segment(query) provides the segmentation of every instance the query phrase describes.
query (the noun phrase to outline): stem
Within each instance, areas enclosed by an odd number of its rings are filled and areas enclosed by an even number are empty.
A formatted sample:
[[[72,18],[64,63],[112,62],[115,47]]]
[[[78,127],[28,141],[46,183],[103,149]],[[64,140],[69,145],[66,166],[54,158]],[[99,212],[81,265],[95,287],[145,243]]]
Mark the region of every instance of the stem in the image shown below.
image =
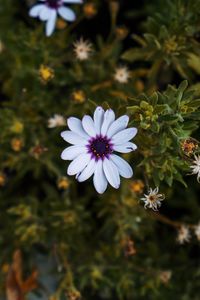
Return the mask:
[[[175,228],[180,228],[185,223],[174,221],[159,213],[153,212],[149,212],[149,215],[153,218],[161,222],[169,225]],[[187,227],[194,229],[196,227],[192,224],[187,224]]]

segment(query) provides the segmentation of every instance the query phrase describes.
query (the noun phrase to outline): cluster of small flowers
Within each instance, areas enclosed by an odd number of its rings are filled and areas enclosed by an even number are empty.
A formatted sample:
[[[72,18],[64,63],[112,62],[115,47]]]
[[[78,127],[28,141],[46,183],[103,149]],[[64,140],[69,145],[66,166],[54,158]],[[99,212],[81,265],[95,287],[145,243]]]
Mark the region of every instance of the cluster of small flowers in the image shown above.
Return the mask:
[[[178,230],[177,238],[177,242],[182,245],[182,244],[190,242],[191,238],[191,233],[189,227],[186,225],[182,225]],[[200,241],[200,222],[195,226],[194,227],[194,233],[198,241]]]
[[[72,9],[66,6],[66,4],[81,4],[84,2],[81,0],[40,0],[40,3],[36,4],[30,9],[29,14],[31,17],[38,18],[42,21],[46,21],[46,35],[51,36],[55,28],[57,18],[57,14],[58,15],[67,21],[74,21],[76,17]],[[81,38],[74,43],[74,51],[77,59],[81,61],[87,60],[91,55],[93,50],[92,45],[89,41]],[[116,68],[113,76],[114,80],[122,84],[127,83],[130,77],[130,72],[126,66],[121,66]],[[41,77],[46,83],[46,75],[50,80],[53,76],[53,70],[47,70],[47,68],[43,68],[40,72]],[[91,12],[91,8],[94,15],[95,10],[96,9],[92,6],[88,4],[84,6],[84,10]]]
[[[81,61],[87,60],[90,56],[93,50],[92,48],[92,44],[87,40],[83,40],[83,38],[81,38],[81,39],[75,42],[74,45],[74,51],[77,59]],[[124,84],[128,83],[130,76],[131,78],[130,72],[127,67],[128,66],[121,66],[116,68],[113,76],[114,80],[122,84]]]

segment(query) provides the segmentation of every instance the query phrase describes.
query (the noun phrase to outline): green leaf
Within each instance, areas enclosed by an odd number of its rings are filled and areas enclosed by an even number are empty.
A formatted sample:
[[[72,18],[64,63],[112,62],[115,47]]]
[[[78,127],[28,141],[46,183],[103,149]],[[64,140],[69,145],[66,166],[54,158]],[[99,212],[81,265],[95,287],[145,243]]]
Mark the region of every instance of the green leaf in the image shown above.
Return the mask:
[[[154,113],[159,114],[161,114],[165,112],[170,112],[170,108],[168,104],[162,104],[160,105],[156,105],[156,107],[154,109]]]
[[[124,52],[121,57],[122,57],[122,59],[132,62],[140,60],[144,60],[146,56],[146,55],[142,49],[140,48],[132,48],[134,49],[130,49]]]
[[[197,55],[193,53],[189,53],[188,56],[187,62],[190,67],[198,74],[200,74],[200,59],[199,55]]]
[[[129,114],[133,114],[140,111],[140,107],[138,106],[129,106],[128,108],[127,106],[127,111]]]

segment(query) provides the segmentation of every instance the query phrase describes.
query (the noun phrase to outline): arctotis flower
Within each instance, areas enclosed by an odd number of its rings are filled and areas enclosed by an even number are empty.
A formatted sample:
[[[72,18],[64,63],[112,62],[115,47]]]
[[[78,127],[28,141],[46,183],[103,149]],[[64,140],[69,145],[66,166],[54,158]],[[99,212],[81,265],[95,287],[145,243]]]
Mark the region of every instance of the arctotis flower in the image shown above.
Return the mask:
[[[75,13],[69,8],[64,5],[67,4],[80,4],[84,1],[80,0],[40,0],[38,4],[35,5],[30,9],[29,14],[32,17],[38,17],[41,21],[45,21],[46,23],[46,35],[49,36],[53,33],[55,27],[57,16],[58,15],[64,19],[64,20],[72,22],[76,19]]]
[[[120,176],[127,178],[132,177],[133,173],[131,166],[123,159],[113,152],[129,153],[138,147],[133,143],[129,142],[137,133],[137,128],[126,128],[128,124],[129,118],[126,114],[116,119],[114,111],[111,109],[104,111],[102,107],[97,107],[93,118],[88,115],[85,115],[82,120],[72,117],[68,118],[68,126],[70,130],[64,131],[61,134],[62,138],[73,146],[68,147],[61,153],[61,158],[65,160],[72,160],[67,171],[68,175],[76,175],[76,179],[80,182],[82,182],[93,176],[94,187],[99,194],[104,193],[107,187],[108,183],[114,188],[118,189],[120,185]]]
[[[147,194],[148,195],[144,194],[145,197],[141,198],[142,202],[143,200],[145,204],[144,203],[144,208],[148,208],[147,207],[151,208],[155,211],[156,211],[159,209],[157,208],[161,206],[161,200],[162,202],[165,198],[166,197],[162,194],[157,193],[159,192],[159,191],[158,187],[153,190],[152,188],[149,189],[149,193]]]

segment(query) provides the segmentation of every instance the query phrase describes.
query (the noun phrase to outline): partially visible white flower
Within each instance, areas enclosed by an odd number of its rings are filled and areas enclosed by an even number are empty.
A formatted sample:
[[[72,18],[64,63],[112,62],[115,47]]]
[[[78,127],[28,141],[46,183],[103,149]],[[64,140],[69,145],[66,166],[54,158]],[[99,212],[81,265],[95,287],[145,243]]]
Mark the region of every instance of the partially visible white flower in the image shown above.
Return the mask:
[[[123,84],[127,83],[130,77],[130,73],[127,67],[125,66],[120,67],[116,68],[114,76],[114,79],[118,82]]]
[[[192,169],[192,173],[190,174],[197,174],[197,181],[200,182],[200,155],[196,156],[197,155],[194,155],[195,159],[193,160],[193,164],[189,167]]]
[[[29,14],[32,17],[37,17],[42,21],[46,22],[46,35],[49,36],[53,33],[58,15],[67,21],[74,21],[76,17],[75,14],[73,10],[65,6],[65,4],[76,4],[76,3],[80,4],[84,2],[81,0],[39,0],[39,3],[35,5],[30,9]]]
[[[177,240],[179,244],[183,244],[190,241],[191,235],[189,229],[186,225],[182,225],[178,230],[178,233]]]
[[[131,178],[133,174],[133,171],[130,165],[122,158],[113,152],[128,153],[136,150],[137,146],[130,141],[137,133],[137,129],[133,127],[131,128],[127,128],[129,118],[126,114],[116,119],[113,109],[109,109],[105,111],[100,106],[96,108],[93,117],[85,115],[82,120],[74,117],[68,118],[67,122],[70,130],[64,131],[61,134],[62,138],[73,146],[65,148],[60,157],[65,160],[72,160],[68,167],[67,171],[68,175],[76,175],[76,179],[80,182],[83,182],[93,176],[93,183],[97,192],[101,194],[107,189],[108,183],[117,190],[120,185],[120,176],[127,178]]]
[[[194,232],[196,236],[198,241],[200,241],[200,221],[195,227]]]
[[[159,278],[162,283],[167,284],[168,284],[168,283],[170,280],[172,275],[172,271],[171,270],[167,270],[165,271],[161,271],[159,275]]]
[[[165,198],[166,197],[162,194],[159,194],[159,188],[157,187],[153,190],[154,189],[150,188],[148,194],[144,194],[145,197],[141,198],[142,202],[143,200],[145,204],[144,206],[145,210],[148,206],[148,208],[152,208],[156,212],[161,205],[161,200],[162,202]]]
[[[49,118],[48,123],[48,128],[53,128],[62,126],[66,125],[66,121],[64,117],[62,115],[56,114],[51,118]]]
[[[87,60],[91,54],[92,50],[92,44],[87,40],[83,40],[83,38],[79,39],[81,40],[75,42],[74,45],[74,51],[77,59],[82,60],[80,61]]]

